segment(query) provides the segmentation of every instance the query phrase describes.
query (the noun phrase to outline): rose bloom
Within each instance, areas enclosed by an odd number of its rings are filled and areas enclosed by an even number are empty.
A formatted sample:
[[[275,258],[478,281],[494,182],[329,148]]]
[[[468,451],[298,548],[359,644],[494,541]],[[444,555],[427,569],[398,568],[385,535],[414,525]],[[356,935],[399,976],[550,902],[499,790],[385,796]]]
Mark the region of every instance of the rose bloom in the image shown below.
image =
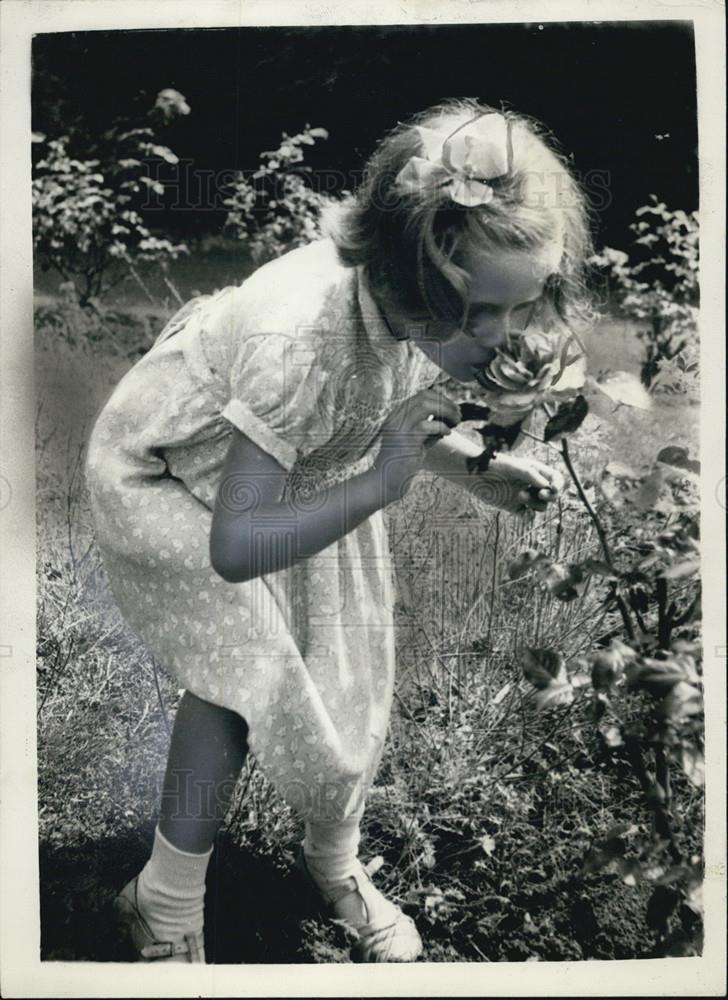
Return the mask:
[[[583,355],[572,346],[573,341],[570,336],[546,334],[540,331],[529,331],[517,337],[507,349],[498,351],[493,359],[478,372],[478,382],[482,388],[485,401],[490,408],[493,422],[506,427],[521,420],[542,403],[571,396],[584,384],[585,368]]]

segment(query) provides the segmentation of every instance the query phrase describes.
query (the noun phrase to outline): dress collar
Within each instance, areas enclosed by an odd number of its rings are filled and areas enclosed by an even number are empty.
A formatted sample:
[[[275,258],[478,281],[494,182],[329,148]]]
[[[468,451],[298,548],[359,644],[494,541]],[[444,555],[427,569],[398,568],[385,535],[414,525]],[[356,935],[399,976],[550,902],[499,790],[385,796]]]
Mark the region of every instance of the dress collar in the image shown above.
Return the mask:
[[[409,342],[409,337],[397,337],[391,329],[383,313],[371,292],[365,273],[363,265],[358,265],[356,269],[357,298],[360,312],[369,340],[376,349],[378,353],[383,352],[389,356],[392,349],[401,351],[403,345]]]

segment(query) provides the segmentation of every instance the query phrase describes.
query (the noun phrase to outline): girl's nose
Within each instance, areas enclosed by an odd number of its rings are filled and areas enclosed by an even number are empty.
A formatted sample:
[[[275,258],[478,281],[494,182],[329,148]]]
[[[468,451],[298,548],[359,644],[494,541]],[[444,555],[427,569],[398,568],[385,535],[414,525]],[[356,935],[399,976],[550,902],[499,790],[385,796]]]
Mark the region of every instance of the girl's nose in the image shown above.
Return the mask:
[[[508,341],[510,333],[510,322],[508,316],[504,314],[503,316],[489,318],[480,322],[471,329],[471,334],[483,347],[494,349],[502,348]]]
[[[534,305],[530,303],[526,306],[518,306],[510,309],[506,308],[473,318],[467,332],[483,346],[492,349],[498,349],[510,343],[513,339],[521,336],[530,324]]]

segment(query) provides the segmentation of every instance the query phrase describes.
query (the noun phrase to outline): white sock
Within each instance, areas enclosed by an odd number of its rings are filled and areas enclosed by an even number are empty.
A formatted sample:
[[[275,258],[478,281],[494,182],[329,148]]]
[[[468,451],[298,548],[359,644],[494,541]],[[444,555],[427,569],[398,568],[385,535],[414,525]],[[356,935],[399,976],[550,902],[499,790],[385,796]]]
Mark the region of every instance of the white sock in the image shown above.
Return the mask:
[[[360,815],[357,814],[337,823],[306,823],[303,847],[308,868],[317,881],[339,883],[351,875],[353,865],[355,868],[360,838]]]
[[[172,941],[181,939],[186,933],[199,933],[203,930],[204,914],[205,876],[212,849],[203,854],[195,854],[182,851],[172,845],[156,827],[152,855],[140,874],[138,880],[137,898],[140,910],[153,935],[160,941]]]
[[[393,917],[398,909],[382,895],[366,877],[357,855],[360,838],[360,828],[361,810],[355,815],[337,823],[306,823],[303,847],[307,867],[313,879],[324,894],[343,888],[355,889],[357,885],[352,876],[357,875],[360,888],[360,893],[352,892],[333,905],[337,916],[348,921],[358,928],[376,917]]]

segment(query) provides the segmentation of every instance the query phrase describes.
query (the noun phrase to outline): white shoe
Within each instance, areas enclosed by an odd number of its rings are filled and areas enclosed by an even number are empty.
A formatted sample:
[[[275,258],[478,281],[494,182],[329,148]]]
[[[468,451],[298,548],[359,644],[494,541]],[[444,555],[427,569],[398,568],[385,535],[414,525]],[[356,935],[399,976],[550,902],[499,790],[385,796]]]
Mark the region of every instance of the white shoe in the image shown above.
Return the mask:
[[[146,961],[205,963],[204,938],[202,932],[186,934],[177,941],[160,941],[155,938],[139,909],[137,893],[138,875],[121,890],[113,903],[125,931],[130,938],[139,960]]]
[[[304,852],[300,848],[296,861],[296,866],[330,907],[335,918],[343,920],[359,938],[352,950],[352,959],[357,962],[375,963],[386,962],[414,962],[422,954],[423,944],[413,920],[394,904],[383,899],[363,866],[357,861],[357,870],[342,883],[329,890],[322,890],[309,869]],[[351,912],[351,896],[358,893],[360,906],[366,915],[366,923],[354,925],[345,912]],[[386,906],[381,906],[379,915],[373,916],[376,897],[382,899]]]

